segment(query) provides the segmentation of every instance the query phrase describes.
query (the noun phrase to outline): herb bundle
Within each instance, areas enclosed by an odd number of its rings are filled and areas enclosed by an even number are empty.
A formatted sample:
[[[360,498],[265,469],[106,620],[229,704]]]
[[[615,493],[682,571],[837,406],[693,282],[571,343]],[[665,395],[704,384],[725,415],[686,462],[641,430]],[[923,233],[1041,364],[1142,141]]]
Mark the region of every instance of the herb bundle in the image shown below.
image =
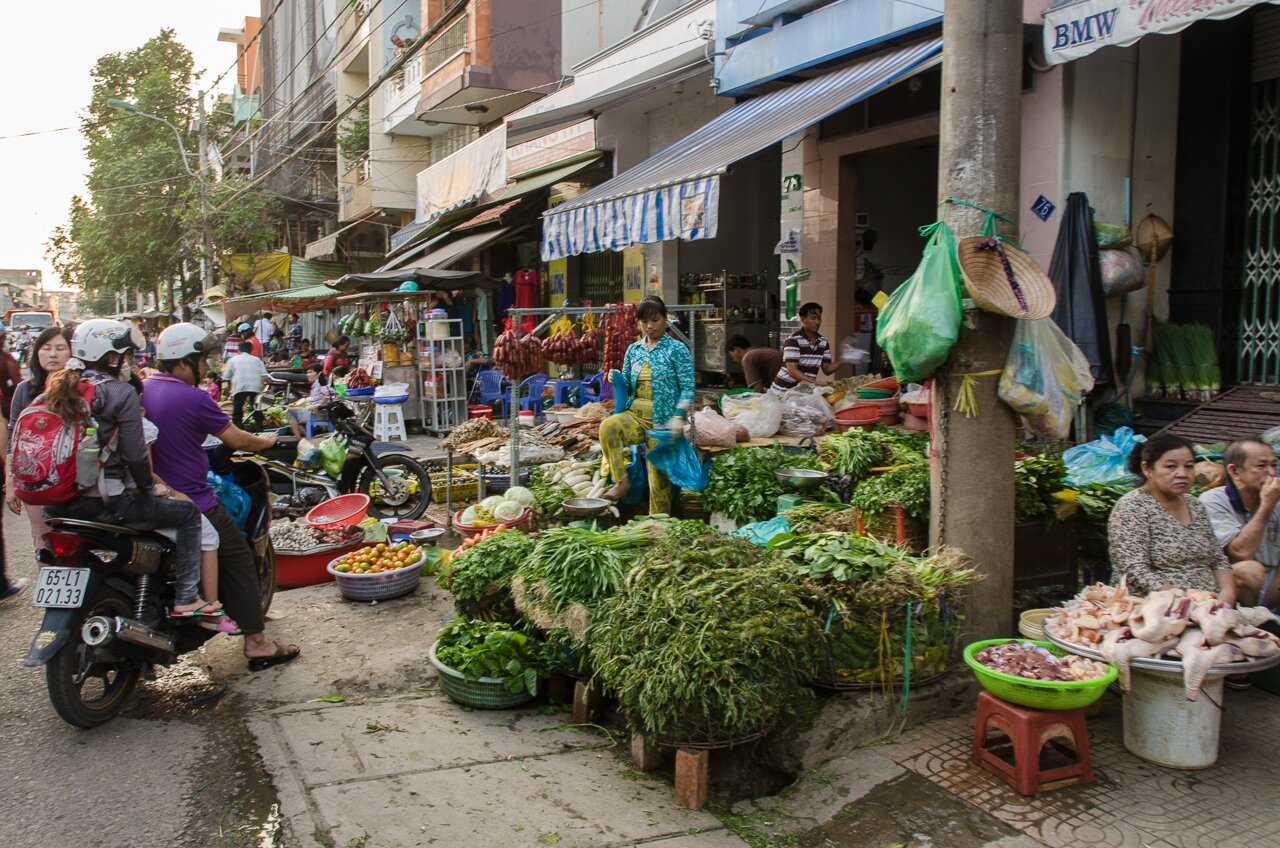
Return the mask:
[[[711,511],[720,511],[740,525],[773,517],[776,511],[778,497],[787,492],[775,476],[776,470],[784,468],[820,469],[821,463],[816,453],[810,452],[796,453],[785,452],[778,446],[768,447],[736,448],[718,455],[712,464],[703,498],[704,507]]]
[[[866,478],[857,485],[850,499],[850,505],[869,515],[876,515],[896,503],[906,514],[914,518],[923,518],[928,514],[930,502],[930,477],[928,463],[922,459],[916,459],[906,464],[896,467],[883,473]]]
[[[441,584],[453,594],[460,610],[472,616],[501,607],[507,600],[512,580],[518,569],[525,564],[534,551],[534,542],[520,530],[508,529],[496,532],[449,560],[441,576]]]
[[[813,696],[804,685],[816,672],[820,631],[806,590],[799,585],[793,570],[747,541],[725,538],[698,540],[685,548],[662,544],[643,555],[617,595],[602,605],[592,627],[591,645],[596,679],[617,698],[633,723],[650,738],[692,742],[730,741],[752,736],[796,717]]]
[[[522,689],[536,695],[538,679],[549,672],[551,656],[547,646],[514,629],[507,623],[479,621],[459,614],[437,636],[436,657],[442,664],[462,673],[469,681],[484,677],[505,679],[507,691],[517,692]]]
[[[1066,474],[1065,465],[1059,456],[1041,455],[1019,460],[1015,463],[1016,511],[1016,522],[1021,523],[1043,516],[1053,518],[1058,501],[1054,496],[1065,487],[1062,481]]]

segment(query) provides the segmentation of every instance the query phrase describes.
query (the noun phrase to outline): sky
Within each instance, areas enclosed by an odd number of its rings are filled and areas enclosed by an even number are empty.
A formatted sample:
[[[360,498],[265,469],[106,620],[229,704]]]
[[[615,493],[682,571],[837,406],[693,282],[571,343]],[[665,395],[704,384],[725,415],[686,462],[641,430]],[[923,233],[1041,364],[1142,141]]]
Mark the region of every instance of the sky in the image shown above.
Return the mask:
[[[87,164],[78,127],[80,112],[88,102],[92,87],[90,71],[100,56],[137,48],[165,27],[174,29],[178,38],[194,55],[196,70],[204,70],[206,86],[235,60],[235,45],[216,41],[219,28],[241,28],[245,16],[260,14],[257,0],[67,0],[60,5],[59,27],[50,26],[49,11],[41,3],[5,2],[5,25],[0,36],[0,79],[5,80],[0,116],[0,268],[42,269],[46,288],[57,286],[57,278],[44,256],[46,242],[55,227],[65,222],[71,198],[83,190]],[[229,93],[235,77],[229,73],[218,88]],[[34,131],[39,134],[20,138],[9,137]],[[45,132],[60,127],[76,127],[71,130]]]

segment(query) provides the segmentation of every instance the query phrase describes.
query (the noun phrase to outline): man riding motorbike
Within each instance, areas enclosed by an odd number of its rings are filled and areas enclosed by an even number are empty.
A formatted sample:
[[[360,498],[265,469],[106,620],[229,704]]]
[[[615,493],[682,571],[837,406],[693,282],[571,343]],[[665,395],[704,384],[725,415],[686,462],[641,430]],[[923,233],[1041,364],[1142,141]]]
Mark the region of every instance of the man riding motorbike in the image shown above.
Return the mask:
[[[202,445],[208,436],[215,436],[233,450],[262,451],[276,444],[276,435],[252,435],[235,426],[199,385],[208,372],[207,357],[222,350],[219,342],[204,330],[190,323],[177,323],[163,330],[156,343],[156,364],[160,372],[144,380],[143,404],[147,416],[160,430],[153,452],[155,470],[168,484],[191,499],[219,532],[219,593],[227,611],[245,636],[244,651],[251,672],[293,661],[301,652],[297,645],[281,646],[266,636],[254,555],[233,519],[220,504],[206,478],[210,463]]]

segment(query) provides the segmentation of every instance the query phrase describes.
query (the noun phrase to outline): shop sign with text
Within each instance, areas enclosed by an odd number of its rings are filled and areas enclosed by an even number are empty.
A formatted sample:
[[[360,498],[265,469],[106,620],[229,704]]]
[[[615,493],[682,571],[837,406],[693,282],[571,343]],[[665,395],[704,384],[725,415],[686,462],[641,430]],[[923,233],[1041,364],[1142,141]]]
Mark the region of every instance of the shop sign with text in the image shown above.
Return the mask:
[[[1049,64],[1056,64],[1080,58],[1106,46],[1125,46],[1133,44],[1145,35],[1175,33],[1201,20],[1229,18],[1261,3],[1274,3],[1278,0],[1070,0],[1051,4],[1044,14],[1044,48]]]

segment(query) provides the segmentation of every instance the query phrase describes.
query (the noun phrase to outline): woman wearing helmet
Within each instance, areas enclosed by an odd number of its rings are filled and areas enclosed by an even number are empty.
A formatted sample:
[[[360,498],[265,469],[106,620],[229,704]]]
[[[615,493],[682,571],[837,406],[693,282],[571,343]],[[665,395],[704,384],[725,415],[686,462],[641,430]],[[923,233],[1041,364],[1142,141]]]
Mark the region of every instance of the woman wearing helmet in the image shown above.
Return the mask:
[[[200,598],[197,587],[200,575],[200,513],[190,501],[171,498],[173,491],[153,475],[144,436],[137,391],[129,384],[132,352],[139,345],[128,325],[109,319],[95,319],[79,324],[72,337],[71,354],[65,369],[51,378],[44,397],[48,409],[73,426],[81,422],[84,408],[80,384],[87,382],[95,388],[90,410],[98,429],[96,436],[104,461],[99,483],[74,500],[45,508],[48,516],[114,523],[138,529],[177,528],[177,545],[174,617],[221,616],[220,604]]]
[[[253,672],[296,659],[300,652],[298,646],[280,646],[266,636],[255,556],[234,520],[220,502],[205,478],[210,464],[202,446],[211,434],[233,450],[262,451],[276,444],[276,437],[251,434],[238,428],[199,385],[208,370],[207,357],[217,353],[221,346],[218,340],[201,328],[186,322],[168,326],[157,339],[157,372],[144,380],[144,405],[147,416],[160,430],[153,453],[157,471],[178,491],[190,498],[219,533],[220,543],[218,560],[219,592],[229,613],[245,636],[244,653]]]

